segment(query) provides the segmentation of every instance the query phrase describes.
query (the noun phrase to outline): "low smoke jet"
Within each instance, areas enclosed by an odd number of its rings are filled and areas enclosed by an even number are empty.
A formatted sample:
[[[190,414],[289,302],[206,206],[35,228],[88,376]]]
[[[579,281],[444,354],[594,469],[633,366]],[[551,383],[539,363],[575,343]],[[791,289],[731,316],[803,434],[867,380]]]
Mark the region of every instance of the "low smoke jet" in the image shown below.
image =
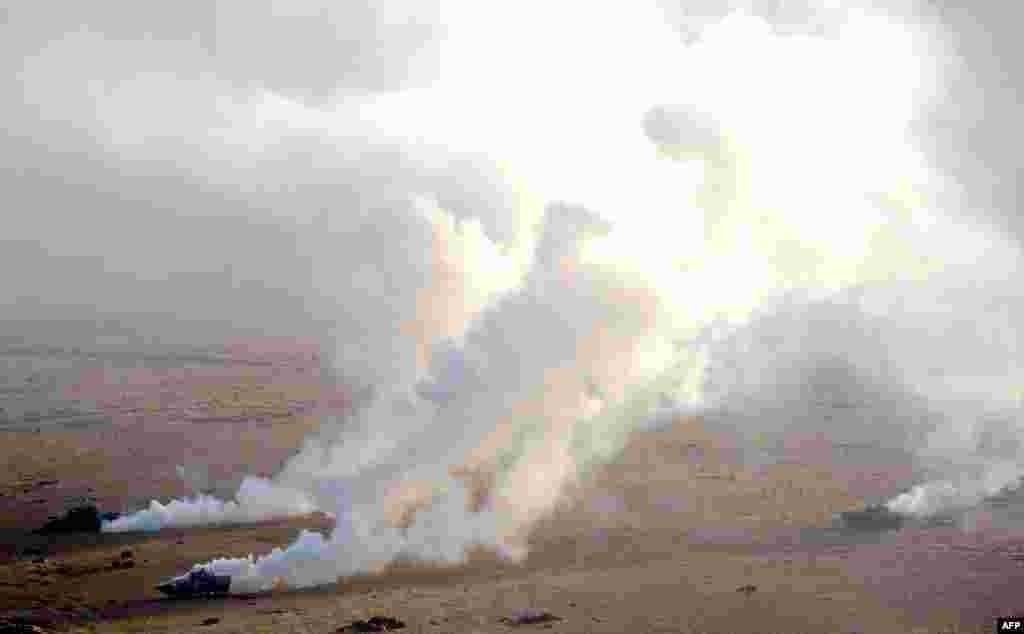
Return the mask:
[[[202,596],[215,596],[227,594],[230,586],[231,576],[215,575],[203,567],[198,567],[185,574],[165,580],[154,588],[171,597],[180,598]]]

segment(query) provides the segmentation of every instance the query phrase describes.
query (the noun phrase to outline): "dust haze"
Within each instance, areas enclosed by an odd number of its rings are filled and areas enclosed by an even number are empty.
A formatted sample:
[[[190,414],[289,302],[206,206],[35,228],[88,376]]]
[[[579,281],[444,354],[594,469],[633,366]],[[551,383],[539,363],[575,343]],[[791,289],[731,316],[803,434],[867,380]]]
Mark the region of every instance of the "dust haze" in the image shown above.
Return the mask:
[[[784,432],[822,432],[835,440],[903,450],[930,475],[919,487],[888,502],[895,511],[923,514],[970,506],[1019,482],[1023,377],[1019,173],[1014,106],[1021,82],[1012,69],[1016,7],[993,3],[971,13],[927,2],[748,2],[523,3],[484,9],[471,2],[193,2],[154,12],[123,1],[85,9],[44,2],[2,8],[4,228],[0,232],[0,329],[35,342],[57,336],[88,342],[111,323],[143,340],[200,346],[243,331],[319,339],[330,371],[365,397],[353,416],[330,418],[274,479],[247,478],[234,501],[199,497],[154,504],[105,528],[139,530],[324,510],[339,522],[333,534],[304,533],[295,544],[266,556],[212,562],[246,589],[323,583],[406,556],[459,562],[470,545],[483,544],[514,560],[525,555],[528,530],[557,504],[564,489],[616,454],[631,431],[666,413],[697,414],[740,431],[755,454]]]

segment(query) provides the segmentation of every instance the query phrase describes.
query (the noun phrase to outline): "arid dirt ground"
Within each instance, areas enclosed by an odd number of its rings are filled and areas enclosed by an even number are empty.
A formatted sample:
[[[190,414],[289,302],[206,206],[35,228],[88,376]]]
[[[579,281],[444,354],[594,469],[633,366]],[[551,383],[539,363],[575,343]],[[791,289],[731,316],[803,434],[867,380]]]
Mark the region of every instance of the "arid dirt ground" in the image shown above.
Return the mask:
[[[481,553],[459,568],[399,565],[384,574],[343,580],[333,587],[257,596],[170,602],[151,589],[157,581],[214,557],[259,554],[289,543],[301,528],[330,528],[323,515],[251,526],[170,530],[150,535],[33,536],[28,533],[79,496],[93,496],[101,510],[126,510],[154,497],[163,499],[187,493],[173,466],[184,463],[205,468],[228,489],[246,473],[272,473],[316,426],[320,416],[345,411],[345,391],[324,382],[312,356],[277,352],[260,357],[271,363],[135,374],[112,383],[100,368],[71,388],[90,397],[113,424],[89,428],[0,433],[0,461],[6,467],[0,487],[0,613],[15,614],[48,628],[92,632],[334,632],[353,621],[377,615],[401,619],[407,632],[500,632],[549,628],[555,632],[710,632],[819,633],[990,632],[995,615],[1024,614],[1024,534],[982,525],[969,534],[953,527],[916,528],[836,539],[827,532],[834,513],[859,507],[910,484],[910,468],[899,461],[841,460],[825,438],[792,438],[784,459],[760,466],[743,462],[729,437],[699,420],[680,420],[665,428],[635,433],[626,449],[535,530],[531,553],[523,565],[503,564]],[[545,624],[515,626],[504,620],[526,609],[542,609],[560,618]]]

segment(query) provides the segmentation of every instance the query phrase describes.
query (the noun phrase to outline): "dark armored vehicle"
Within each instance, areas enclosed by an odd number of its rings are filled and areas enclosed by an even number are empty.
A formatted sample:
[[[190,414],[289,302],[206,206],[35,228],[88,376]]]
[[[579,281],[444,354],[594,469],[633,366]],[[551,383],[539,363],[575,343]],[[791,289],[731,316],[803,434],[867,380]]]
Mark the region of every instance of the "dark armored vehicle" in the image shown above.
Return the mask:
[[[204,567],[198,567],[185,574],[169,579],[157,585],[156,589],[171,597],[217,596],[227,594],[229,590],[231,578],[230,576],[213,574]]]
[[[868,506],[862,510],[839,513],[838,522],[842,528],[853,530],[876,531],[894,530],[902,527],[909,520],[905,515],[891,511],[886,505],[879,504]]]

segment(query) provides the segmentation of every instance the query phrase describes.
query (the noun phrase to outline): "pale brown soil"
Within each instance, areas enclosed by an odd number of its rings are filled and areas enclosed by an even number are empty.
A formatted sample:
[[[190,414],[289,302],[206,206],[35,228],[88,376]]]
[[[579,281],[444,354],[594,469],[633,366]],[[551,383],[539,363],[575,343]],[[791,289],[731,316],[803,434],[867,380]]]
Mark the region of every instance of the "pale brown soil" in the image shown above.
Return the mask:
[[[303,438],[316,429],[322,416],[343,414],[349,409],[346,393],[323,378],[316,358],[278,355],[276,364],[268,361],[265,349],[250,345],[250,357],[239,355],[239,365],[160,370],[140,369],[115,377],[103,367],[83,372],[79,382],[66,387],[67,396],[88,399],[112,424],[81,429],[57,429],[43,433],[0,430],[0,463],[5,466],[5,477],[0,480],[0,529],[42,525],[49,515],[61,513],[75,499],[93,497],[102,510],[119,512],[140,507],[150,499],[178,497],[190,492],[175,470],[177,466],[202,467],[217,490],[232,491],[244,475],[271,475],[300,446]]]
[[[119,416],[112,430],[4,434],[0,439],[0,463],[7,465],[0,519],[9,558],[0,563],[0,610],[29,609],[35,618],[95,632],[331,632],[355,620],[383,614],[406,622],[405,632],[500,632],[549,628],[555,632],[770,632],[781,633],[989,632],[993,615],[1024,612],[1018,588],[1024,587],[1024,537],[1008,532],[964,533],[955,529],[907,529],[878,539],[829,545],[809,543],[800,529],[828,526],[833,514],[895,492],[912,478],[907,464],[838,464],[822,438],[792,438],[788,460],[758,467],[740,463],[729,436],[712,431],[699,421],[679,421],[666,430],[637,433],[621,455],[574,491],[565,505],[535,529],[531,554],[522,565],[502,564],[481,553],[461,568],[399,565],[385,574],[341,581],[337,586],[254,597],[185,601],[161,601],[152,584],[213,557],[258,554],[291,541],[302,527],[329,529],[328,519],[320,516],[249,526],[169,530],[158,534],[54,538],[40,546],[47,555],[14,556],[33,543],[23,532],[63,509],[65,496],[92,492],[103,509],[120,510],[136,500],[184,494],[172,466],[183,463],[208,466],[212,476],[235,480],[244,472],[272,472],[316,426],[322,412],[343,410],[344,398],[306,365],[282,362],[273,370],[239,370],[235,377],[191,375],[164,384],[164,401],[151,409]],[[188,401],[280,413],[262,418],[181,416]],[[562,620],[514,628],[501,620],[525,608],[545,609]],[[140,387],[138,399],[153,398]],[[126,548],[134,565],[125,568]]]

